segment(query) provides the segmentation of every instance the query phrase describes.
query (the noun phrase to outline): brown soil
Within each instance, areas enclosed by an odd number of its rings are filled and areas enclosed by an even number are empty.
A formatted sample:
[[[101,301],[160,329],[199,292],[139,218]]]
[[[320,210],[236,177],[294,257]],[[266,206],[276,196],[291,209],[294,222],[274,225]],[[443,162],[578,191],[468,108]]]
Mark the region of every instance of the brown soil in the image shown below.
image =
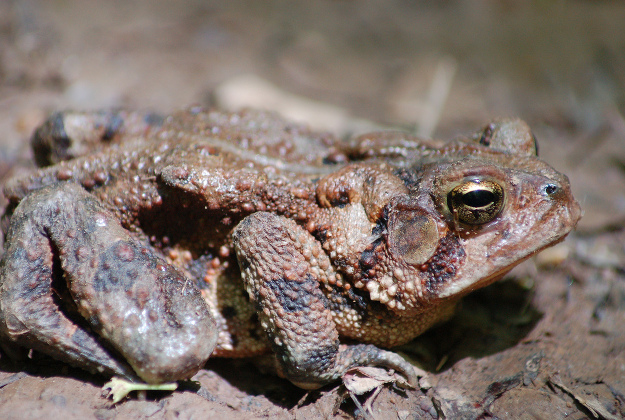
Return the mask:
[[[155,418],[299,418],[314,419],[337,418],[595,418],[616,419],[625,417],[625,71],[625,3],[605,1],[534,2],[459,0],[440,2],[371,1],[367,0],[303,2],[281,1],[113,1],[7,0],[0,3],[0,175],[3,179],[29,167],[28,136],[51,110],[123,107],[168,111],[194,103],[238,106],[259,103],[275,109],[301,108],[316,125],[346,134],[372,123],[402,127],[442,138],[474,130],[495,116],[517,115],[529,122],[540,142],[542,157],[569,176],[585,213],[576,233],[562,244],[515,269],[507,279],[467,297],[454,318],[399,349],[427,372],[418,389],[407,391],[388,386],[353,399],[338,385],[307,393],[282,380],[263,374],[247,361],[211,360],[206,368],[174,394],[152,394],[115,405],[102,397],[100,389],[106,378],[94,377],[36,354],[16,362],[0,356],[0,418]],[[252,74],[264,79],[277,101],[248,87],[240,76]],[[233,99],[237,87],[245,92],[244,99]]]

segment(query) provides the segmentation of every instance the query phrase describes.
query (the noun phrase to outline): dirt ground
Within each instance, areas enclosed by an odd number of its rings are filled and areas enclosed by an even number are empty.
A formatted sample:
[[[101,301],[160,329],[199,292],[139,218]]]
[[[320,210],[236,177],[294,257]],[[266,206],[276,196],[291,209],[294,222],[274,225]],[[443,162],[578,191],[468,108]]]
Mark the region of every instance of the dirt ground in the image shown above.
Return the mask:
[[[503,1],[453,0],[437,2],[389,0],[279,1],[131,1],[3,0],[0,4],[0,174],[2,180],[31,166],[28,139],[34,127],[51,111],[63,109],[136,108],[166,112],[195,103],[225,107],[258,106],[274,109],[342,135],[351,135],[373,125],[399,127],[424,135],[445,138],[474,131],[496,116],[521,116],[533,127],[543,158],[570,177],[575,194],[584,209],[584,218],[567,241],[516,268],[505,280],[465,298],[457,316],[399,350],[427,372],[418,389],[407,391],[387,386],[353,399],[338,385],[307,393],[282,380],[263,374],[247,361],[213,360],[196,377],[172,394],[150,394],[114,405],[100,395],[105,378],[94,377],[35,354],[18,364],[0,356],[0,418],[98,418],[322,419],[333,418],[418,419],[422,418],[625,419],[625,31],[625,3],[616,1]]]

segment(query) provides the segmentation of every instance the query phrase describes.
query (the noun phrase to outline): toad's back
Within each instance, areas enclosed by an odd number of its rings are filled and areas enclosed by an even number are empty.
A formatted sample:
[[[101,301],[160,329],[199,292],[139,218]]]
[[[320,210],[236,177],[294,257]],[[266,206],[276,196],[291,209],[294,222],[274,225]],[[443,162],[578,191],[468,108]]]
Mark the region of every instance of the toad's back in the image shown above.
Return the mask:
[[[29,193],[44,186],[61,181],[72,181],[81,185],[117,213],[124,226],[131,228],[137,224],[157,237],[165,234],[157,221],[167,219],[168,230],[190,239],[188,229],[171,228],[175,220],[195,220],[202,224],[202,219],[220,217],[230,224],[255,211],[271,211],[301,220],[306,217],[307,208],[315,202],[314,181],[341,166],[347,157],[337,148],[337,139],[329,134],[315,133],[303,126],[288,123],[269,113],[250,110],[237,113],[208,112],[193,108],[162,119],[148,114],[120,112],[78,113],[62,113],[52,118],[38,130],[33,139],[38,164],[47,166],[28,175],[8,181],[4,193],[15,205]]]

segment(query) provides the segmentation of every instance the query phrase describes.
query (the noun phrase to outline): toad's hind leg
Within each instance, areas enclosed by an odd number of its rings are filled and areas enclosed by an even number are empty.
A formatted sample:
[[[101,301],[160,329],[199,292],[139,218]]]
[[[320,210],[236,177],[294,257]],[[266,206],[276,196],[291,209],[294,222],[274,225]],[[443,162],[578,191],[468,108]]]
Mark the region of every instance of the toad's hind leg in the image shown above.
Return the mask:
[[[15,210],[7,236],[6,251],[0,264],[0,334],[22,346],[35,349],[89,370],[119,375],[152,383],[188,378],[202,366],[211,353],[216,341],[216,332],[212,318],[197,288],[166,262],[154,255],[151,249],[138,243],[98,201],[77,185],[68,183],[47,186],[26,197]],[[75,303],[74,312],[61,310],[61,301],[68,298],[54,286],[63,281],[67,281],[67,290]],[[133,369],[117,361],[109,347],[121,354]],[[104,339],[105,346],[88,331],[93,330]],[[85,321],[74,322],[81,315]]]
[[[416,378],[413,367],[397,354],[382,350],[372,345],[341,345],[328,299],[321,289],[320,283],[326,283],[335,274],[328,258],[317,241],[306,231],[291,220],[269,213],[259,212],[246,217],[234,230],[233,239],[243,278],[250,297],[256,304],[261,324],[268,335],[282,374],[295,384],[305,389],[313,389],[340,378],[350,367],[372,365],[392,368],[406,376],[414,385]]]

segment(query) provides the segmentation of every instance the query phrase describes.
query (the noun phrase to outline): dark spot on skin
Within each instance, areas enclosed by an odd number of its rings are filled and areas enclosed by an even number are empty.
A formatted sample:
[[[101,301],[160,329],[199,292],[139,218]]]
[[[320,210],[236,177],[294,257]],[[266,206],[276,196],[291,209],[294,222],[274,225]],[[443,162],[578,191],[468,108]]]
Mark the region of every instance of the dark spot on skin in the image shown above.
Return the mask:
[[[305,383],[314,380],[315,376],[332,370],[335,366],[335,361],[338,350],[338,342],[334,345],[328,345],[304,352],[296,357],[292,353],[287,351],[288,347],[281,347],[272,345],[278,359],[282,361],[282,366],[287,377],[292,381]]]
[[[237,311],[235,307],[231,306],[226,306],[221,309],[221,314],[222,314],[224,318],[229,319],[233,318],[237,316]]]
[[[131,290],[139,273],[145,273],[146,267],[152,269],[156,267],[156,260],[143,252],[140,246],[130,241],[119,241],[101,253],[98,268],[93,280],[93,286],[96,291]]]
[[[389,210],[388,205],[384,207],[382,215],[376,222],[375,226],[372,229],[372,234],[373,236],[377,236],[381,235],[387,231],[388,221],[388,214]]]
[[[349,197],[346,192],[340,194],[336,197],[333,197],[329,199],[330,204],[334,207],[340,208],[344,208],[348,203],[349,205]]]
[[[406,168],[396,170],[394,173],[398,178],[402,180],[404,184],[407,188],[412,189],[418,185],[420,181],[422,172],[421,167],[415,167],[408,169],[404,169]]]
[[[309,361],[308,363],[311,368],[319,367],[319,365],[326,365],[333,360],[337,352],[337,348],[334,346],[324,346],[319,348],[307,351],[304,359]]]
[[[333,261],[335,269],[340,272],[350,266],[350,264],[346,259],[340,258],[338,258]]]
[[[383,243],[384,239],[383,237],[379,237],[366,248],[361,254],[359,260],[359,265],[361,270],[365,275],[368,271],[376,266],[380,260],[381,256],[379,250],[379,246]]]
[[[316,228],[312,233],[312,234],[317,240],[323,244],[327,240],[327,236],[328,230],[325,228]]]
[[[430,292],[435,293],[441,285],[445,283],[448,279],[453,278],[456,274],[457,267],[461,265],[466,255],[456,236],[452,234],[449,234],[441,240],[435,254],[427,262],[422,265],[422,269],[428,278],[426,286]]]
[[[366,292],[354,288],[351,288],[347,291],[347,295],[350,300],[354,304],[363,311],[367,312],[368,306],[367,302],[369,299],[363,295]]]
[[[366,303],[364,307],[357,306],[349,309],[355,309],[360,319],[360,321],[364,326],[371,323],[375,324],[380,322],[380,315],[384,316],[384,314],[388,313],[388,308],[384,305],[377,301],[373,301],[368,297],[363,298]],[[358,289],[357,293],[364,294],[364,292]]]
[[[403,297],[403,292],[401,291],[397,291],[395,296],[394,298],[397,302],[401,302]]]
[[[377,259],[373,247],[370,246],[362,252],[359,261],[359,265],[362,271],[367,271],[375,266]]]
[[[303,281],[290,281],[283,278],[267,281],[266,285],[276,297],[280,306],[287,312],[304,312],[308,311],[314,300],[321,298],[325,298],[318,288],[318,283],[309,273]]]

